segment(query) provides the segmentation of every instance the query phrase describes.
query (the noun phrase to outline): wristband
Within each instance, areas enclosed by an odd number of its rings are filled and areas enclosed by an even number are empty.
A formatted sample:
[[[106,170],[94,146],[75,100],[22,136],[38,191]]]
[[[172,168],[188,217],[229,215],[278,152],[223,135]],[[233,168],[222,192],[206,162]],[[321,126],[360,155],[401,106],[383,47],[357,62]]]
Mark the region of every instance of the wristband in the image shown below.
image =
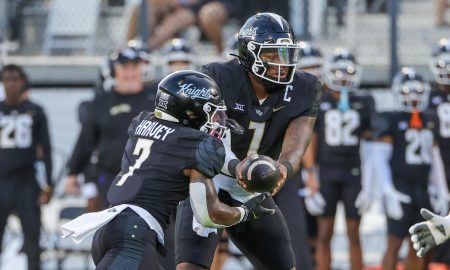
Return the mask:
[[[293,167],[291,163],[292,162],[290,162],[286,160],[284,161],[282,161],[281,164],[283,164],[287,169],[287,177],[285,178],[290,178],[292,176],[293,172]]]

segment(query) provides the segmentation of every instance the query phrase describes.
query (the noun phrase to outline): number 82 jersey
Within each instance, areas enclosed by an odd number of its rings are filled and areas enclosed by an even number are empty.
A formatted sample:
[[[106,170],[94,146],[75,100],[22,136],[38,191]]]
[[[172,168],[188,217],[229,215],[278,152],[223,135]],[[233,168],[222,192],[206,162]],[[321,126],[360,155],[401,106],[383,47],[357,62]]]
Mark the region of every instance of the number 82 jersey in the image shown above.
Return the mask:
[[[360,157],[359,152],[360,140],[364,132],[371,130],[371,121],[374,114],[374,102],[372,97],[368,95],[351,95],[349,98],[349,109],[344,111],[338,110],[338,101],[328,92],[323,94],[319,110],[319,115],[316,121],[315,130],[318,136],[317,161],[320,166],[328,166],[344,168],[356,168],[360,166]]]

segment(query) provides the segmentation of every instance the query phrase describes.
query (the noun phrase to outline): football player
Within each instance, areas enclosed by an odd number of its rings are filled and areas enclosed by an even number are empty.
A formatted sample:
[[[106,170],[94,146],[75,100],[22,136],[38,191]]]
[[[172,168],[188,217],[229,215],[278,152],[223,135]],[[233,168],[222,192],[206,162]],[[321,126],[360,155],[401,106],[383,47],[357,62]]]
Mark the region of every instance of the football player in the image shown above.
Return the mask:
[[[430,62],[430,68],[434,77],[434,81],[430,95],[430,107],[436,111],[439,121],[438,136],[437,138],[444,164],[450,164],[450,40],[446,38],[442,38],[437,43],[433,51],[432,58]],[[434,260],[450,264],[450,241],[440,246],[436,251]],[[450,186],[450,166],[446,165],[445,172],[448,186]]]
[[[323,83],[323,58],[321,50],[317,47],[313,46],[309,41],[300,41],[299,44],[300,49],[299,52],[299,61],[297,65],[297,69],[314,75]],[[309,174],[305,167],[305,163],[307,158],[307,153],[310,152],[309,146],[302,160],[302,179],[304,184],[299,192],[299,194],[310,207],[316,206],[321,207],[320,204],[325,203],[319,192],[317,193],[319,186],[313,174]],[[314,260],[316,250],[318,229],[317,217],[311,214],[308,209],[306,216],[309,241],[311,246],[312,256]],[[313,165],[311,164],[306,166],[307,167],[311,168]],[[305,210],[305,203],[301,205]],[[315,181],[310,184],[309,181]]]
[[[279,183],[273,192],[280,212],[271,198],[264,201],[263,205],[270,208],[276,208],[276,213],[257,222],[252,222],[227,228],[227,232],[232,240],[257,269],[295,269],[297,259],[297,267],[301,269],[312,269],[304,219],[304,213],[299,206],[300,200],[297,194],[300,179],[296,173],[299,168],[300,160],[309,142],[318,108],[320,93],[320,82],[311,74],[296,72],[296,66],[299,47],[294,38],[293,32],[288,22],[279,15],[271,13],[259,13],[249,18],[240,30],[238,37],[238,58],[229,61],[205,65],[202,70],[213,78],[223,90],[224,101],[229,109],[227,113],[245,129],[244,134],[227,136],[225,140],[229,142],[236,157],[228,159],[227,172],[231,177],[221,174],[214,178],[215,186],[220,189],[219,195],[230,204],[238,205],[258,195],[250,193],[236,183],[234,176],[241,180],[242,160],[252,153],[264,154],[278,161],[281,173]],[[218,240],[217,234],[202,230],[193,225],[193,216],[189,199],[179,205],[177,212],[177,231],[176,248],[177,269],[209,269]]]
[[[319,112],[314,134],[303,163],[308,176],[307,185],[314,185],[314,179],[318,179],[320,183],[319,194],[314,194],[315,188],[310,188],[311,192],[306,199],[306,206],[311,213],[319,216],[318,221],[318,237],[316,253],[316,259],[317,269],[331,269],[331,239],[332,239],[337,205],[339,201],[343,203],[345,210],[351,269],[363,269],[362,253],[359,236],[359,228],[361,216],[366,209],[356,203],[359,194],[362,190],[361,181],[362,181],[360,149],[362,140],[371,139],[371,119],[374,114],[374,102],[371,96],[361,94],[358,89],[361,73],[361,69],[352,53],[345,49],[340,48],[335,50],[330,60],[326,65],[324,76],[326,89],[322,96]],[[366,192],[359,196],[367,199],[370,192]],[[324,198],[324,203],[319,204],[320,198]],[[319,168],[318,175],[315,168]]]
[[[183,200],[189,195],[196,218],[204,226],[218,228],[222,228],[246,221],[255,220],[265,215],[273,214],[276,210],[260,207],[261,203],[269,194],[261,194],[237,207],[230,207],[220,202],[211,178],[220,171],[225,161],[225,150],[222,142],[218,140],[227,130],[226,107],[221,98],[219,88],[213,80],[200,72],[192,71],[179,71],[169,75],[159,84],[154,112],[144,111],[133,120],[128,130],[129,137],[122,160],[122,169],[113,182],[108,192],[108,200],[112,207],[101,212],[86,214],[64,225],[63,232],[75,239],[81,235],[85,236],[91,231],[96,230],[92,246],[92,256],[98,269],[159,269],[158,255],[164,242],[164,232],[179,201]]]
[[[168,69],[168,73],[169,73],[181,70],[194,69],[194,54],[191,47],[182,39],[176,38],[171,41],[168,51],[166,55],[166,64]]]
[[[323,72],[324,64],[323,57],[322,53],[320,49],[314,46],[310,42],[302,41],[298,43],[300,47],[299,54],[299,58],[300,60],[297,66],[297,69],[315,75],[321,82],[323,79]]]
[[[41,248],[39,244],[41,232],[41,211],[40,206],[49,202],[51,198],[53,189],[51,147],[47,117],[42,107],[36,104],[29,99],[30,84],[27,75],[22,67],[13,64],[9,64],[4,66],[0,73],[0,78],[4,85],[5,93],[5,100],[0,102],[0,181],[1,185],[0,194],[0,243],[2,243],[4,231],[9,215],[15,212],[20,220],[24,237],[23,252],[27,255],[28,269],[41,269],[40,262]],[[39,162],[44,162],[46,181],[45,187],[40,187],[36,178],[39,166],[34,165]]]
[[[396,111],[379,114],[374,123],[374,136],[376,140],[373,147],[374,151],[373,160],[376,171],[376,177],[380,185],[387,218],[388,243],[383,262],[383,269],[395,269],[399,250],[404,239],[408,234],[408,228],[415,223],[422,220],[418,210],[422,208],[431,208],[430,197],[427,192],[429,181],[439,190],[437,199],[433,203],[434,210],[441,214],[448,214],[448,191],[442,161],[437,143],[436,130],[437,122],[433,113],[426,110],[429,97],[430,88],[420,75],[410,68],[402,68],[394,78],[392,86],[392,90],[399,107]],[[404,262],[407,269],[426,269],[426,261],[415,256],[413,247],[411,242],[409,252]]]

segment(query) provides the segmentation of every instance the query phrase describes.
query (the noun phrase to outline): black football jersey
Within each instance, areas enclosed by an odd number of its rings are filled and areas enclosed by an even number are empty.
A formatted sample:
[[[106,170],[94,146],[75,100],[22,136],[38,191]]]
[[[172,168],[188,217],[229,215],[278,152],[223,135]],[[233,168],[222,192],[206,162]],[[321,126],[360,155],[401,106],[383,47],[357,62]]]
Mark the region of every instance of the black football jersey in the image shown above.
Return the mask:
[[[170,215],[174,212],[178,202],[185,199],[189,194],[189,178],[182,173],[185,168],[195,169],[210,178],[219,173],[224,163],[225,153],[222,142],[205,133],[195,129],[184,127],[178,124],[156,118],[152,113],[145,111],[134,119],[128,130],[129,137],[122,159],[122,169],[113,182],[108,192],[108,201],[113,205],[127,203],[139,206],[145,209],[155,217],[164,229],[168,225]]]
[[[155,98],[157,90],[156,81],[155,83],[145,87],[143,91],[137,94],[127,95],[122,95],[114,91],[102,93],[96,96],[83,113],[81,121],[82,125],[80,133],[69,164],[69,174],[77,174],[82,172],[86,167],[94,150],[98,150],[98,168],[117,174],[120,170],[122,154],[128,137],[127,129],[133,119],[141,112],[147,110],[153,110],[155,105]]]
[[[296,72],[293,82],[286,86],[284,90],[278,93],[269,95],[262,103],[258,100],[250,80],[247,73],[243,70],[238,61],[235,59],[227,62],[217,63],[211,63],[202,67],[202,71],[212,77],[218,85],[221,91],[222,97],[226,104],[228,117],[237,121],[244,129],[244,134],[231,134],[231,147],[233,151],[239,159],[243,159],[250,153],[257,153],[266,155],[276,160],[279,156],[284,136],[290,121],[300,116],[309,116],[316,117],[320,98],[320,84],[314,76],[304,72]]]
[[[432,158],[432,149],[436,134],[437,120],[434,113],[430,111],[425,111],[420,114],[423,125],[423,129],[410,128],[409,122],[411,117],[409,112],[387,112],[379,114],[374,122],[374,136],[377,138],[387,135],[393,137],[393,152],[390,164],[394,180],[399,179],[410,181],[414,183],[426,184],[430,173]]]
[[[429,104],[430,108],[434,109],[439,120],[438,122],[437,135],[438,133],[437,139],[440,149],[442,157],[444,164],[450,164],[450,93],[446,93],[437,89],[436,89],[431,92]]]
[[[359,152],[360,140],[364,132],[371,129],[371,120],[374,113],[374,100],[370,95],[354,94],[349,96],[350,109],[346,111],[342,111],[338,109],[338,100],[335,99],[330,92],[325,92],[322,97],[318,116],[316,121],[315,130],[318,136],[317,163],[321,166],[331,166],[345,168],[354,168],[360,166],[360,156]]]
[[[16,106],[8,106],[4,102],[0,102],[0,179],[15,178],[30,178],[34,177],[34,164],[37,160],[36,149],[37,145],[42,145],[44,153],[44,159],[47,175],[47,184],[52,186],[51,175],[52,170],[51,155],[51,148],[46,115],[40,106],[29,101],[26,101]]]

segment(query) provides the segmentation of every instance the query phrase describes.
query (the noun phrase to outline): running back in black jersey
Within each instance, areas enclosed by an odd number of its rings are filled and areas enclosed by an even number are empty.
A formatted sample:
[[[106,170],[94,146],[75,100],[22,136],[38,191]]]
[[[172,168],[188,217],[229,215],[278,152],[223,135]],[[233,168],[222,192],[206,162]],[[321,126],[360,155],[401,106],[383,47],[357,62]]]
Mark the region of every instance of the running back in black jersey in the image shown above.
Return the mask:
[[[440,148],[441,154],[444,164],[450,164],[450,93],[446,93],[435,88],[430,95],[430,99],[429,106],[436,111],[437,116],[439,120],[439,127],[437,128],[438,134],[437,140]]]
[[[318,153],[317,162],[320,165],[331,166],[345,168],[354,168],[360,166],[360,156],[359,152],[360,140],[363,133],[371,129],[371,119],[374,114],[374,101],[372,97],[368,95],[358,95],[354,94],[349,97],[350,109],[346,111],[342,111],[338,109],[338,101],[329,92],[325,92],[322,97],[318,117],[316,121],[315,130],[317,132],[319,142],[317,152]]]
[[[129,137],[122,160],[122,169],[110,187],[108,194],[108,201],[113,205],[127,203],[139,206],[147,210],[161,225],[165,229],[169,222],[170,215],[174,212],[178,202],[185,199],[189,194],[189,178],[183,174],[183,170],[187,168],[195,169],[207,177],[212,177],[220,172],[224,162],[225,151],[221,142],[209,135],[196,129],[184,127],[179,124],[159,119],[147,110],[134,119],[128,130]]]
[[[36,151],[37,145],[42,145],[46,157],[46,170],[51,171],[50,151],[51,149],[47,123],[47,119],[41,107],[29,101],[26,101],[16,106],[8,106],[4,102],[0,102],[0,179],[6,179],[17,175],[34,177],[34,164],[37,158]],[[47,177],[48,184],[52,186],[51,179],[51,173]]]
[[[315,76],[302,72],[296,72],[292,83],[286,86],[284,91],[270,95],[260,104],[257,98],[247,72],[243,70],[238,61],[235,59],[227,62],[209,64],[202,67],[202,72],[206,73],[214,79],[222,91],[222,96],[226,104],[228,117],[234,119],[243,127],[245,131],[243,135],[231,134],[231,148],[238,158],[242,160],[250,153],[257,153],[266,155],[276,160],[280,153],[285,132],[291,120],[300,116],[308,116],[315,117],[317,114],[320,96],[320,84]]]
[[[423,125],[422,129],[409,128],[409,123],[412,114],[405,112],[387,112],[379,114],[374,122],[374,137],[379,138],[387,135],[393,137],[393,151],[390,163],[394,181],[397,179],[406,179],[416,183],[425,184],[428,182],[428,178],[430,171],[432,159],[432,149],[434,141],[436,137],[436,118],[433,112],[429,111],[420,113]]]

